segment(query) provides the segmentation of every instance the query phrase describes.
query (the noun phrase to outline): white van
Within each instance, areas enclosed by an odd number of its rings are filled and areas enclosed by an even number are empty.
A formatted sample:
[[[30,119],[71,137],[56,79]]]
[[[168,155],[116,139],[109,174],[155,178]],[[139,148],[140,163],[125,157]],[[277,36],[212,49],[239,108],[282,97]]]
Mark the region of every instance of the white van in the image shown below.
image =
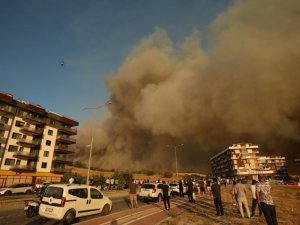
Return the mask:
[[[103,215],[107,215],[111,211],[112,207],[112,201],[108,197],[104,196],[102,192],[93,186],[76,184],[55,184],[48,186],[43,197],[39,210],[39,214],[43,217],[50,219],[58,220],[62,220],[64,224],[71,224],[74,219],[80,217],[100,213]]]

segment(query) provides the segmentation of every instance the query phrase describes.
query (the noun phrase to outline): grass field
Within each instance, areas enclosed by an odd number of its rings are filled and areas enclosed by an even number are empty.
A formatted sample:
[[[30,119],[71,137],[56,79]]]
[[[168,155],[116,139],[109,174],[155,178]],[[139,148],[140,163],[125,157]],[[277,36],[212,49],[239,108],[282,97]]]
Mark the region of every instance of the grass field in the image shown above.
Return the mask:
[[[264,216],[258,217],[258,209],[256,209],[256,216],[250,219],[246,218],[241,218],[238,208],[238,206],[234,206],[232,200],[230,192],[231,188],[231,184],[226,187],[222,186],[222,199],[225,216],[218,218],[215,215],[216,213],[212,197],[196,195],[196,203],[194,207],[178,214],[171,214],[171,218],[163,222],[159,225],[199,225],[201,224],[206,225],[219,224],[226,225],[233,224],[239,225],[246,224],[244,225],[266,224]],[[276,206],[276,209],[278,224],[283,225],[296,225],[300,224],[300,186],[289,186],[272,184],[271,193]],[[250,213],[252,203],[251,194],[249,190],[248,195],[248,202]]]

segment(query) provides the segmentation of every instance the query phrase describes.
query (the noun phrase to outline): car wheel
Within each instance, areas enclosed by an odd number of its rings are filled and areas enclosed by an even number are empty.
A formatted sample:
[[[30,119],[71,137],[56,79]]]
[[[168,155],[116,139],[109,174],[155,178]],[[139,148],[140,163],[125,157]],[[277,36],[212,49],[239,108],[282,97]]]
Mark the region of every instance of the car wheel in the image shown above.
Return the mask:
[[[63,219],[63,223],[64,225],[68,225],[72,223],[74,221],[75,217],[75,212],[72,210],[68,210]]]
[[[157,195],[159,196],[157,197],[156,202],[160,202],[161,200],[161,195]]]
[[[33,192],[30,190],[26,190],[25,194],[26,193],[27,194],[31,194]]]
[[[12,195],[12,192],[10,191],[6,191],[4,195]]]
[[[103,208],[101,214],[103,216],[110,214],[109,213],[109,205],[106,204]]]
[[[32,207],[28,208],[28,210],[26,212],[26,216],[29,218],[33,217],[35,214],[34,209]]]

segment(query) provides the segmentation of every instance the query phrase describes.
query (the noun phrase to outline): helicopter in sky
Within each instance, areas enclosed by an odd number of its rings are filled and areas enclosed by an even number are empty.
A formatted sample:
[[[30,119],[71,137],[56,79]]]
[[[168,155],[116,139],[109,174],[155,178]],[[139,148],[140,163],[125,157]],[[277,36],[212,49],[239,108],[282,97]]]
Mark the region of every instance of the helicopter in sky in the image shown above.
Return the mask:
[[[65,66],[65,63],[63,59],[62,58],[59,62],[60,66],[63,67]]]

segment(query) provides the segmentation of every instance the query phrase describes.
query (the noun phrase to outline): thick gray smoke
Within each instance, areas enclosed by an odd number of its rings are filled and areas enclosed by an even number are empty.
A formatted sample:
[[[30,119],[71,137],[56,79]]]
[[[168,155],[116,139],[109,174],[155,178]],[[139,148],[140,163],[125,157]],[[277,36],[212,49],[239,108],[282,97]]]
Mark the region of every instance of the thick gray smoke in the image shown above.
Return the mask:
[[[111,94],[113,104],[108,106],[112,116],[94,126],[95,135],[93,158],[93,165],[103,168],[126,169],[138,170],[142,169],[161,170],[174,169],[174,150],[165,146],[185,143],[183,147],[178,148],[178,167],[180,171],[209,171],[209,157],[233,143],[248,142],[260,145],[262,154],[286,156],[293,169],[292,159],[297,156],[300,145],[299,119],[300,105],[300,0],[252,0],[250,1],[238,1],[216,18],[209,27],[209,50],[205,51],[201,46],[201,35],[196,31],[186,38],[179,48],[173,47],[172,42],[164,30],[157,27],[154,33],[140,41],[128,56],[116,74],[107,77],[106,84]],[[77,148],[79,158],[83,159],[83,152],[90,139],[91,124],[85,124],[79,133]]]

